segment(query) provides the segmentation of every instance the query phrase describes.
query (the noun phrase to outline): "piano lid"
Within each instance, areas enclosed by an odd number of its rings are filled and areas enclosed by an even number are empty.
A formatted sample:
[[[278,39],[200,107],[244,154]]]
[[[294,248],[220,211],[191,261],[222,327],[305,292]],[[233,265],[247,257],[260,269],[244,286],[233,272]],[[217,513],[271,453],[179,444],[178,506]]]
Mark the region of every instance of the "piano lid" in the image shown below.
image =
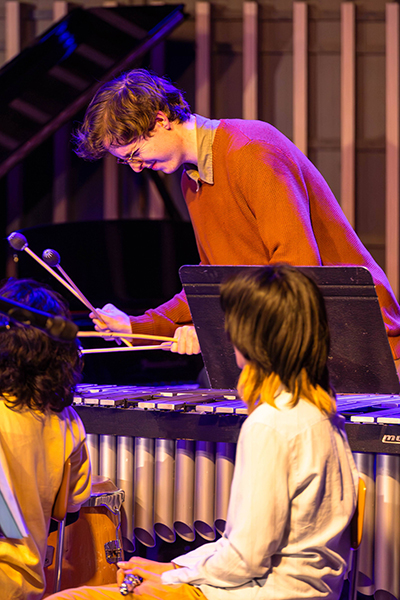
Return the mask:
[[[140,59],[175,28],[184,19],[183,4],[175,5],[75,9],[49,29],[0,70],[0,177],[6,174],[12,167],[89,103],[97,88],[123,71],[140,66]]]

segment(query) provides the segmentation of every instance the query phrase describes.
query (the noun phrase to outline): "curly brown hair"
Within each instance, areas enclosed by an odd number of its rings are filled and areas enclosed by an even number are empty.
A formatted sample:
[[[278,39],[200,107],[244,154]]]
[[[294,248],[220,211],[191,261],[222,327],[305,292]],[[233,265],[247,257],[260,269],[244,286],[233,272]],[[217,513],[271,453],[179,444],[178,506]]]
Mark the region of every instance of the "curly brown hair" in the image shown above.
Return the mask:
[[[75,153],[82,158],[89,160],[96,160],[102,157],[108,150],[111,145],[118,146],[124,146],[143,137],[149,137],[156,124],[156,116],[159,111],[164,112],[169,119],[181,123],[189,120],[191,114],[189,106],[183,97],[183,93],[166,79],[151,73],[144,69],[135,69],[105,84],[98,90],[88,107],[81,127],[74,132],[73,139],[75,143]]]
[[[48,409],[59,413],[67,406],[72,404],[75,385],[81,381],[83,364],[77,341],[67,342],[57,341],[38,328],[16,322],[4,316],[0,318],[0,393],[4,396],[9,407],[15,409],[27,408],[44,412]],[[18,280],[11,278],[0,287],[1,296],[54,315],[70,318],[70,313],[66,302],[57,292],[31,279]]]

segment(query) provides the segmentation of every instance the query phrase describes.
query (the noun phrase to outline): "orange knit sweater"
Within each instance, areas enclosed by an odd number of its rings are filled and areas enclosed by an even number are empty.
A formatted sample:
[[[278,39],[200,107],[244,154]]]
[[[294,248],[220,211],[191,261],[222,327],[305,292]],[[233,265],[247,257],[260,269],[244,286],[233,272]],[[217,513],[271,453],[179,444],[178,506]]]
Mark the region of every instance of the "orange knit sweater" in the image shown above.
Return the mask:
[[[182,188],[194,230],[202,264],[239,265],[258,265],[281,262],[297,265],[359,265],[369,268],[375,283],[384,321],[394,358],[400,357],[400,309],[384,273],[365,248],[346,219],[339,205],[321,174],[293,143],[271,125],[260,121],[222,120],[216,132],[213,148],[214,185],[203,183],[197,192],[195,182],[184,173],[182,179]],[[172,335],[177,326],[190,323],[191,319],[185,296],[183,291],[168,302],[140,317],[132,317],[132,330],[136,332]]]

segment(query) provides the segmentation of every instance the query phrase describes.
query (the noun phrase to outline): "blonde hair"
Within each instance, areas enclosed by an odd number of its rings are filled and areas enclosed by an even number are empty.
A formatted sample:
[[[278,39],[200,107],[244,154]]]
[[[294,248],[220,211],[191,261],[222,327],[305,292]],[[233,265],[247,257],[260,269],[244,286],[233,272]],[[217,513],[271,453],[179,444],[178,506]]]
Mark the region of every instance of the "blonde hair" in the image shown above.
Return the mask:
[[[247,363],[243,369],[239,378],[238,385],[238,391],[241,397],[248,407],[249,415],[259,404],[266,403],[276,408],[275,398],[279,389],[282,385],[282,381],[277,373],[273,372],[260,381],[255,364]],[[296,379],[296,389],[289,406],[295,406],[301,398],[305,399],[314,405],[322,412],[330,416],[336,414],[336,404],[334,396],[329,394],[319,385],[314,387],[310,382],[304,369],[300,373],[300,381]]]

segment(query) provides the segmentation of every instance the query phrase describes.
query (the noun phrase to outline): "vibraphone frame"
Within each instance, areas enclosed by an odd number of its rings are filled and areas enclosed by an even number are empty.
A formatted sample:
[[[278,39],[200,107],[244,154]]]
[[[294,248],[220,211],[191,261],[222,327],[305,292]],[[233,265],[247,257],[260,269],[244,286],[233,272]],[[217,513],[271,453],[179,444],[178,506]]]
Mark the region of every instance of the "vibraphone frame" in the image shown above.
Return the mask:
[[[395,557],[400,555],[400,455],[400,423],[354,422],[348,420],[345,425],[348,438],[359,472],[367,482],[367,499],[363,541],[360,550],[360,568],[359,591],[367,595],[373,595],[376,591],[381,590],[400,600],[400,572]],[[236,444],[242,424],[246,418],[246,414],[233,414],[198,412],[191,407],[186,410],[157,410],[134,407],[75,405],[76,409],[82,420],[88,433],[103,436],[115,436],[145,440],[186,440],[198,443],[219,443]],[[346,398],[344,404],[338,400],[339,410],[350,420],[351,412],[346,412]],[[400,397],[393,396],[388,399],[400,408]],[[374,406],[374,396],[370,402]]]
[[[115,435],[150,438],[183,439],[198,441],[223,442],[236,443],[240,429],[246,417],[245,415],[206,414],[175,411],[171,412],[155,410],[81,406],[74,406],[82,420],[88,433],[107,435]],[[359,423],[346,422],[345,427],[352,452],[382,454],[400,454],[400,425],[393,424]]]

